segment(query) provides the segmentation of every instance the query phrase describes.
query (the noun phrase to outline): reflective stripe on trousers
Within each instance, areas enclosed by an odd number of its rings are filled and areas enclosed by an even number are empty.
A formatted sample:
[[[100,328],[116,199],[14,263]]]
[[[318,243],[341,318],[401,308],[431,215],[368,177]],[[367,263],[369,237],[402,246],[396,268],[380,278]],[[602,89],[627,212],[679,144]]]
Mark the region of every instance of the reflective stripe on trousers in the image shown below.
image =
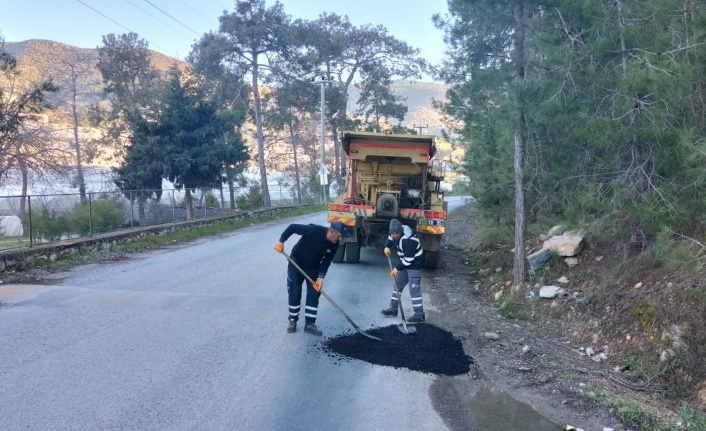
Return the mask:
[[[413,308],[415,314],[421,314],[424,312],[423,307],[421,289],[421,270],[409,269],[398,271],[396,280],[398,289],[400,290],[400,295],[404,290],[408,283],[409,285],[409,292]],[[398,309],[398,302],[396,293],[393,288],[390,307],[394,309]]]
[[[299,270],[290,263],[287,272],[287,284],[289,311],[288,320],[298,321],[301,308],[302,288],[302,284],[306,283],[307,289],[305,309],[305,323],[314,323],[316,319],[317,315],[320,292],[316,292]],[[318,277],[318,268],[313,269],[307,269],[303,270],[314,280]]]

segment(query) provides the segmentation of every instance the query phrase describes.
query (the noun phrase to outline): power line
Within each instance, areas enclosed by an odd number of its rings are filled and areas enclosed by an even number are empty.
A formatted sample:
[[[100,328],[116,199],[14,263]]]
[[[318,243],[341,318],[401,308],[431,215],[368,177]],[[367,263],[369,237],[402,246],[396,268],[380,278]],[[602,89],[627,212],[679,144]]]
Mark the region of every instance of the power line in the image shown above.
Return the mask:
[[[124,0],[126,1],[146,14],[160,22],[186,38],[190,40],[190,38],[177,29],[155,16],[145,10],[131,1],[129,0]]]
[[[148,0],[143,0],[170,18],[195,34],[196,36],[201,37],[202,35],[197,32],[183,23],[166,12],[157,6],[152,3],[152,2]]]
[[[224,10],[227,9],[226,7],[216,0],[213,0],[213,1],[224,9]]]
[[[195,13],[205,20],[207,22],[212,25],[216,25],[216,24],[212,22],[212,21],[205,17],[195,9],[193,8],[188,4],[182,0],[179,0],[179,1],[190,9]]]
[[[128,32],[138,34],[134,31],[121,24],[103,13],[97,10],[91,6],[85,3],[81,0],[75,0],[77,1],[95,12],[104,17],[112,22],[128,31]],[[145,39],[148,43],[161,51],[165,54],[171,56],[169,52],[163,48],[157,45],[150,42],[149,40]]]

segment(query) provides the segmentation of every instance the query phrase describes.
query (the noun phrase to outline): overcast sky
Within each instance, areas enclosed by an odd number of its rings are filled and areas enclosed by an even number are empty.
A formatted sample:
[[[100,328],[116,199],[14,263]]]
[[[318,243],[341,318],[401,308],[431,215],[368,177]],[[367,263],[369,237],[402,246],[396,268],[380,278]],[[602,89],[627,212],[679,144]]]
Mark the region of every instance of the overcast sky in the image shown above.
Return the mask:
[[[234,2],[227,0],[0,0],[0,33],[7,42],[18,42],[30,39],[46,39],[86,48],[93,48],[102,45],[102,36],[111,33],[119,34],[133,32],[149,42],[150,48],[183,60],[188,55],[192,43],[208,31],[217,30],[218,18],[226,10],[232,13]],[[384,25],[390,34],[421,50],[421,55],[432,64],[440,63],[444,49],[441,32],[434,27],[430,19],[434,13],[446,13],[446,0],[280,0],[286,13],[294,18],[314,19],[324,12],[331,12],[347,16],[354,25],[375,24]],[[268,7],[274,4],[274,0],[267,0]]]

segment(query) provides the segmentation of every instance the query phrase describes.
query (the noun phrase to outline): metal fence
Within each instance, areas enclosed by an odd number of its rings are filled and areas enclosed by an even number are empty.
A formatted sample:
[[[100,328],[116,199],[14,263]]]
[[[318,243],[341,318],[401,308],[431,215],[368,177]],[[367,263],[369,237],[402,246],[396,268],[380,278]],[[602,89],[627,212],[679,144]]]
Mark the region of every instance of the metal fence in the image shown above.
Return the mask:
[[[213,190],[191,189],[192,204],[190,209],[186,207],[185,189],[87,192],[82,196],[78,193],[43,194],[29,195],[0,196],[0,249],[23,247],[75,238],[88,237],[95,235],[133,227],[156,225],[194,219],[236,214],[245,210],[262,209],[262,198],[248,188],[235,189],[235,201],[231,203],[229,190]],[[297,200],[285,186],[268,184],[271,206],[283,206],[320,203],[320,197],[305,196]]]

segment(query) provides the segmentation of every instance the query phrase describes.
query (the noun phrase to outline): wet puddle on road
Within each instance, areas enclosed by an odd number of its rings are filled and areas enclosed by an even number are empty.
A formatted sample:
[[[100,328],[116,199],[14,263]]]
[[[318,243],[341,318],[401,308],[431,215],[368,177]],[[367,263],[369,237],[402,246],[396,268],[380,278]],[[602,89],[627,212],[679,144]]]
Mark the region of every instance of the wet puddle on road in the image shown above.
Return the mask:
[[[542,416],[529,405],[516,400],[506,393],[493,387],[486,386],[481,388],[478,392],[469,402],[469,411],[478,430],[491,431],[521,430],[526,431],[555,431],[560,429],[560,425],[552,422]]]

